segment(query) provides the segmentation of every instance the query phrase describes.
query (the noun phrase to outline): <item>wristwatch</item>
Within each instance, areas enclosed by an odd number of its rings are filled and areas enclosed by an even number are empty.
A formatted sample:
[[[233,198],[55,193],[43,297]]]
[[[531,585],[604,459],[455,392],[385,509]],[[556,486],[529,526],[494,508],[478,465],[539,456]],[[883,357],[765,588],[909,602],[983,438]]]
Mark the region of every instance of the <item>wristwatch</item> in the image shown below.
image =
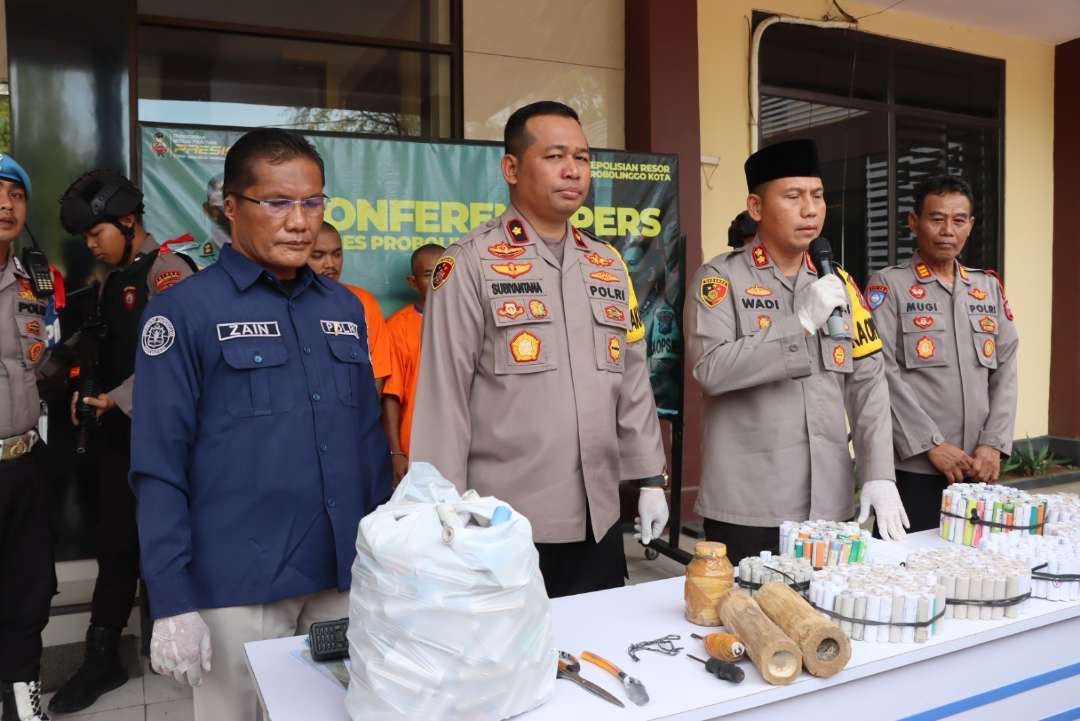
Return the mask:
[[[659,475],[641,479],[638,480],[639,488],[660,488],[666,490],[669,486],[670,477],[666,470]]]

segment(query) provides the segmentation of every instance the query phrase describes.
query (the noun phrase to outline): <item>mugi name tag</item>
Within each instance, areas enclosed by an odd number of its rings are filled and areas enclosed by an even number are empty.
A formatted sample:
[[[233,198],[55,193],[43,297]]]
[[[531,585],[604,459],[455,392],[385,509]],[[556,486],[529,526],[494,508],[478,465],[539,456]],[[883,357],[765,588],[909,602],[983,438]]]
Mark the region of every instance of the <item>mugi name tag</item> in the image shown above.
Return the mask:
[[[346,335],[359,339],[359,331],[358,326],[355,322],[324,320],[320,320],[320,325],[323,332],[328,335]]]
[[[265,321],[263,322],[250,322],[220,323],[216,325],[219,341],[225,341],[239,338],[258,337],[281,337],[278,321]]]

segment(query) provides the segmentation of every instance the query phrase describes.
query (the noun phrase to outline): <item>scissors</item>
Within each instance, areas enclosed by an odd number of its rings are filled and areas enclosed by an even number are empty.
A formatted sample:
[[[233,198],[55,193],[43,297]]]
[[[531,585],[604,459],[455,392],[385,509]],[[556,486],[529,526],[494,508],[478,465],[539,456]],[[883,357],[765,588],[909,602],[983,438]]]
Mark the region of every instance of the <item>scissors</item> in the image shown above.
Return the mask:
[[[591,693],[619,707],[624,707],[623,703],[603,688],[583,678],[579,674],[581,668],[578,659],[568,652],[559,651],[557,678],[570,680]]]

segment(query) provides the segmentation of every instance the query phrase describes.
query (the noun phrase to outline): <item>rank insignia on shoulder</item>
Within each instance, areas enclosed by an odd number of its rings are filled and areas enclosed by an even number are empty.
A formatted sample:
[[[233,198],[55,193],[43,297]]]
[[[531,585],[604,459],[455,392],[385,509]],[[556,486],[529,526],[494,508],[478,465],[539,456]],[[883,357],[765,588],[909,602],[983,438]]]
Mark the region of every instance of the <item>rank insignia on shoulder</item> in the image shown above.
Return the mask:
[[[584,250],[588,249],[588,245],[584,239],[582,233],[576,228],[572,228],[572,235],[576,246],[580,249]]]
[[[974,288],[969,291],[969,295],[977,300],[983,301],[989,296],[986,292],[979,288]]]
[[[804,256],[806,268],[812,273],[817,273],[817,269],[810,256],[808,251]]]
[[[960,276],[965,282],[969,281],[969,275],[967,269],[962,265],[958,263],[957,268]]]
[[[606,258],[593,251],[585,256],[585,259],[590,263],[597,266],[608,267],[614,263],[614,259]]]
[[[759,245],[752,250],[752,260],[755,267],[760,268],[767,266],[769,263],[769,257],[767,252],[763,246]]]
[[[516,258],[524,254],[526,249],[522,247],[512,245],[504,241],[502,241],[494,245],[488,246],[487,250],[494,256],[505,259],[511,259]]]
[[[915,284],[910,287],[909,292],[912,297],[918,299],[922,299],[926,297],[927,293],[925,289],[919,284]]]
[[[536,361],[539,356],[541,347],[541,342],[539,338],[527,331],[522,331],[515,336],[510,342],[510,349],[515,362],[523,363]]]
[[[516,319],[525,313],[525,309],[520,305],[513,301],[505,301],[497,310],[498,315],[509,320],[514,320]]]
[[[729,289],[729,282],[725,279],[718,276],[706,276],[702,278],[700,286],[700,296],[703,303],[710,308],[718,306],[725,298]]]
[[[181,279],[181,272],[178,270],[166,270],[156,275],[153,281],[153,284],[157,292],[162,292],[176,284]]]
[[[618,281],[619,277],[607,271],[595,271],[589,274],[589,277],[602,282],[609,283],[613,283]]]
[[[922,280],[929,279],[932,275],[932,273],[928,266],[925,262],[920,262],[915,265],[914,270],[916,277]]]
[[[436,290],[446,283],[449,279],[454,268],[455,260],[453,256],[442,256],[434,267],[431,278],[431,289]]]
[[[528,272],[532,269],[532,264],[527,262],[523,263],[516,263],[511,262],[507,263],[496,263],[491,265],[492,270],[500,274],[508,276],[512,278],[516,278]]]
[[[837,366],[843,366],[846,359],[846,355],[844,347],[842,345],[838,345],[833,348],[832,356],[834,361]]]
[[[934,341],[927,336],[922,336],[917,342],[915,346],[915,351],[919,358],[926,360],[930,359],[934,356],[936,349]]]
[[[867,300],[870,310],[875,310],[883,304],[888,292],[888,287],[883,285],[871,285],[867,287]]]
[[[995,349],[995,342],[991,339],[986,339],[982,345],[982,352],[985,358],[990,358],[994,355]]]
[[[137,291],[135,286],[127,286],[123,288],[122,298],[125,309],[130,312],[134,309],[137,298]]]
[[[992,333],[996,332],[997,328],[996,320],[988,316],[983,316],[978,322],[981,330],[988,333]]]
[[[621,357],[621,344],[617,336],[611,336],[608,343],[608,354],[611,361],[617,364]]]
[[[752,296],[761,297],[769,296],[773,295],[773,291],[766,287],[756,284],[745,289],[745,293]]]
[[[930,328],[934,323],[934,318],[931,316],[921,315],[913,318],[912,322],[917,327],[924,330]]]
[[[544,319],[548,317],[548,310],[543,302],[536,299],[529,300],[528,306],[529,312],[532,318],[537,319]]]
[[[529,238],[521,219],[513,218],[506,222],[506,229],[512,243],[519,244],[524,244],[529,242]]]
[[[610,320],[620,322],[625,321],[626,317],[625,312],[620,308],[613,304],[611,304],[604,307],[604,315]]]

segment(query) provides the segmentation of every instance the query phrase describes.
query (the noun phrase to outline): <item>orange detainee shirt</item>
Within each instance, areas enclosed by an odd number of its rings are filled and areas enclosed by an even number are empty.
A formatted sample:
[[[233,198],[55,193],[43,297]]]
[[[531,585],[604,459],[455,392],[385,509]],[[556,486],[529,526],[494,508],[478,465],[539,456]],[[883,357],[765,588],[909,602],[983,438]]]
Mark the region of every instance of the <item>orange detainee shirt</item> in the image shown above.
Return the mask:
[[[374,378],[378,380],[388,378],[392,372],[392,363],[390,341],[386,328],[386,323],[378,303],[374,295],[360,287],[348,284],[343,284],[360,300],[363,306],[367,330],[368,342]]]
[[[394,372],[384,385],[383,393],[397,397],[401,403],[402,411],[400,434],[401,450],[408,455],[419,367],[422,321],[424,315],[411,303],[391,315],[386,322],[386,328],[390,337],[394,360]]]

